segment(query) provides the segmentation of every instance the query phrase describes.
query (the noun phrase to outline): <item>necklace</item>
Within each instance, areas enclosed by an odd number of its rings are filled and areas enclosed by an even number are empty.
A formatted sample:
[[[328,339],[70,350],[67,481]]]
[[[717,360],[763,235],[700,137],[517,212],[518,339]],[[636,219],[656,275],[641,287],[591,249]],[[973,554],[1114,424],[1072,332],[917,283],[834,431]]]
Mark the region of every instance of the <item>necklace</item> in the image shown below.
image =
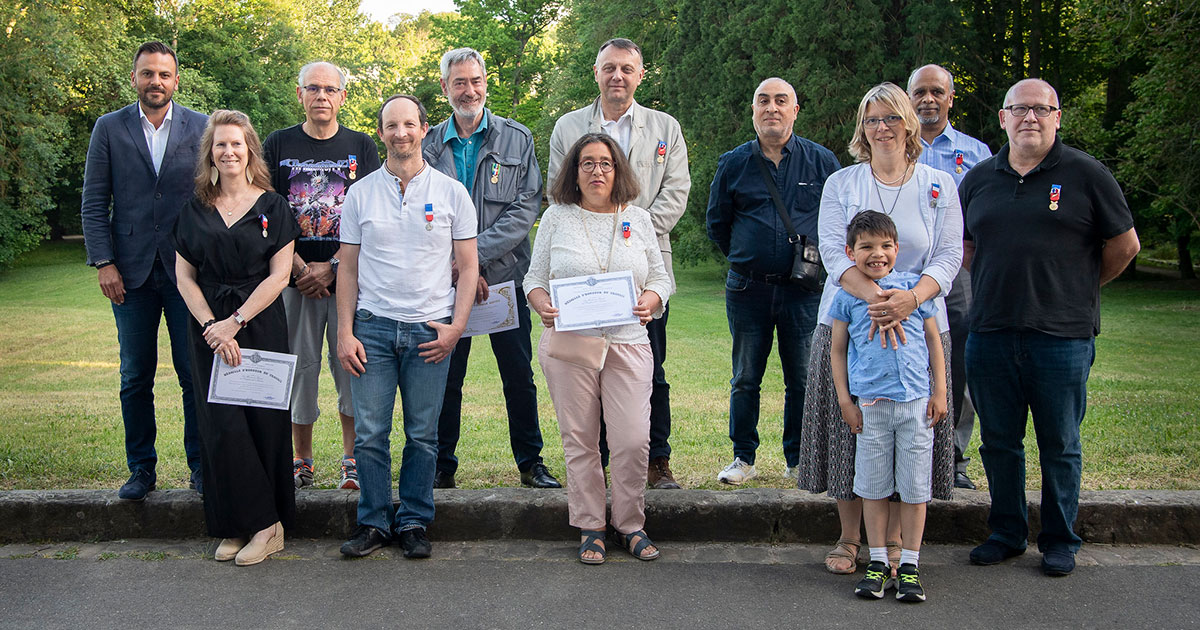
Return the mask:
[[[583,224],[586,239],[593,256],[596,261],[601,273],[607,273],[607,269],[608,265],[602,262],[594,246],[589,223],[587,217],[591,214],[597,214],[587,210],[583,209],[580,217]]]
[[[872,178],[881,206],[881,210],[886,206],[882,198],[879,178],[875,174],[871,166]],[[903,182],[900,186],[898,190],[891,206],[885,213],[890,216],[894,210],[902,193],[903,189],[907,182]],[[882,182],[886,185],[890,186],[902,181],[909,171],[907,165],[900,178],[891,182]]]
[[[890,181],[883,181],[876,173],[873,168],[873,166],[869,166],[873,175],[875,179],[881,182],[885,185],[890,186],[894,185],[900,182],[904,179],[908,172],[908,166],[906,166],[901,175],[897,179]]]

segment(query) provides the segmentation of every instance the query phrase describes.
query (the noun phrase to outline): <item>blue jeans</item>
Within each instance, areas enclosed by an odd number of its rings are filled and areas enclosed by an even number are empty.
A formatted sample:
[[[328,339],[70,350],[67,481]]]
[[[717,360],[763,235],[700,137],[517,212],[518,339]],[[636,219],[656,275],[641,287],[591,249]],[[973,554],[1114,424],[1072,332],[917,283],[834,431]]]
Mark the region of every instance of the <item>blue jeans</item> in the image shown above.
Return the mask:
[[[750,465],[754,463],[759,440],[757,429],[760,407],[760,386],[772,347],[773,337],[777,334],[785,387],[783,423],[783,449],[786,462],[790,468],[799,464],[801,429],[811,338],[816,325],[821,292],[809,292],[795,286],[757,282],[730,270],[726,281],[726,302],[728,323],[733,342],[729,434],[734,446],[734,455]]]
[[[1086,412],[1086,383],[1095,355],[1093,338],[1062,338],[1038,332],[1003,332],[971,333],[966,346],[967,377],[971,396],[979,417],[982,462],[987,475],[991,502],[988,524],[992,531],[990,538],[1013,548],[1025,548],[1029,533],[1025,488],[1025,455],[1023,442],[1028,415],[1031,411],[1042,471],[1041,531],[1036,539],[1041,552],[1056,550],[1076,552],[1082,541],[1072,529],[1078,509],[1081,474],[1080,425]]]
[[[154,478],[157,456],[155,447],[156,427],[153,390],[158,358],[158,337],[159,323],[165,316],[170,340],[173,365],[182,391],[184,419],[184,447],[190,471],[197,472],[201,469],[201,447],[196,418],[188,344],[188,323],[190,315],[185,303],[160,262],[156,262],[145,282],[137,288],[127,287],[123,304],[112,304],[118,336],[120,364],[120,396],[125,433],[125,446],[129,471],[144,470]]]
[[[538,422],[537,391],[532,372],[531,324],[529,308],[521,288],[517,287],[516,293],[518,328],[488,335],[501,379],[507,413],[510,444],[518,469],[524,473],[542,460],[541,453],[543,442]],[[460,436],[462,388],[467,368],[472,338],[464,338],[459,341],[449,362],[449,372],[444,399],[438,423],[438,446],[437,469],[452,476],[457,470],[458,462],[455,452]]]
[[[361,491],[357,511],[358,523],[389,532],[416,526],[424,527],[434,519],[433,481],[437,451],[437,424],[451,358],[435,363],[425,363],[418,345],[437,339],[437,334],[425,323],[404,323],[376,315],[360,308],[355,314],[354,335],[364,345],[367,361],[363,374],[351,378],[351,390],[355,413],[356,442],[355,449]],[[400,389],[405,439],[398,488],[401,508],[396,512],[391,496],[391,461],[390,438],[397,385]]]

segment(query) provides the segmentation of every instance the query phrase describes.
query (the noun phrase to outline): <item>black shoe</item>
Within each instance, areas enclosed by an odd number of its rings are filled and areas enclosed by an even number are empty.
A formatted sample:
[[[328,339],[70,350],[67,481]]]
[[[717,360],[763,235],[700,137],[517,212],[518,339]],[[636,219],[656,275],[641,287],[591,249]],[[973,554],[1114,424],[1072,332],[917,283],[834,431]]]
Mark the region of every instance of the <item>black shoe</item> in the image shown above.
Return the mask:
[[[926,601],[926,596],[920,581],[919,576],[918,567],[909,563],[905,563],[900,566],[897,573],[897,586],[896,599],[900,601],[911,602],[921,602]]]
[[[203,498],[203,476],[201,470],[195,470],[191,472],[189,487],[195,490]]]
[[[527,487],[540,488],[562,488],[561,484],[555,477],[551,475],[548,469],[544,464],[539,462],[535,464],[527,471],[520,473],[521,483]]]
[[[1075,557],[1074,553],[1064,550],[1051,550],[1043,553],[1041,564],[1041,570],[1046,576],[1059,577],[1069,575],[1075,567]]]
[[[871,599],[881,599],[887,589],[893,585],[890,568],[887,564],[877,561],[872,561],[868,565],[864,576],[855,587],[855,594],[860,597]]]
[[[142,469],[138,469],[133,471],[127,482],[119,489],[118,496],[120,499],[132,501],[143,501],[149,492],[155,490],[156,484],[155,476],[152,472]]]
[[[346,557],[363,557],[368,555],[380,548],[390,544],[390,539],[384,532],[371,526],[359,525],[350,539],[341,546],[340,551]]]
[[[954,487],[958,488],[975,490],[976,486],[970,479],[965,472],[959,471],[955,473],[954,480]]]
[[[438,469],[435,473],[433,484],[433,488],[438,489],[449,489],[456,488],[454,474],[450,473],[446,473]]]
[[[984,566],[996,564],[1010,558],[1018,556],[1025,552],[1025,548],[1013,548],[996,540],[990,539],[975,548],[970,552],[970,563]]]
[[[430,542],[426,535],[426,530],[422,527],[413,527],[415,528],[406,529],[399,532],[399,543],[403,550],[404,557],[413,559],[430,558],[432,547]]]

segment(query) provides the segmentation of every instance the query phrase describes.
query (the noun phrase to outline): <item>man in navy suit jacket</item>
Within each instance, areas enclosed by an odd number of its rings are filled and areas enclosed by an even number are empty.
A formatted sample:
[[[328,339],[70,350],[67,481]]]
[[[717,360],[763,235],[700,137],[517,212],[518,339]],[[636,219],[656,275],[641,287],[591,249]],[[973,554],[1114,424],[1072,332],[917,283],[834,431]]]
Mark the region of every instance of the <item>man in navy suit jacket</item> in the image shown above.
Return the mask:
[[[198,148],[208,117],[173,103],[172,96],[179,83],[176,53],[162,42],[146,42],[136,52],[131,80],[139,101],[98,119],[93,129],[85,168],[81,213],[89,264],[97,269],[101,291],[112,303],[120,347],[121,403],[125,430],[127,463],[132,475],[119,492],[119,498],[140,501],[155,487],[157,455],[155,449],[156,424],[152,389],[157,365],[158,325],[165,314],[171,342],[172,358],[182,391],[184,411],[184,441],[193,487],[202,493],[199,434],[196,425],[187,337],[189,312],[175,285],[175,250],[168,239],[182,205],[192,196]]]

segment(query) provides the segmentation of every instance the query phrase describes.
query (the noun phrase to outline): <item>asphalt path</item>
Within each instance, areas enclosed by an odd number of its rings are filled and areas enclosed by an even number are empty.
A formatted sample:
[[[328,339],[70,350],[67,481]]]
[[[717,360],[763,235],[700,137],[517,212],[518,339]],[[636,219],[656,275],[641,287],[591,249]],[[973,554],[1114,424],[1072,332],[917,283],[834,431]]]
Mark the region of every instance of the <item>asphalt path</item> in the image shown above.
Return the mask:
[[[585,566],[575,561],[573,544],[530,541],[434,542],[434,559],[405,561],[397,548],[387,548],[366,559],[344,560],[337,553],[338,540],[291,540],[282,554],[257,566],[244,568],[211,560],[216,541],[133,540],[95,543],[24,544],[0,546],[0,628],[680,628],[968,628],[1184,628],[1200,626],[1200,550],[1184,547],[1129,547],[1090,545],[1081,552],[1075,574],[1059,579],[1040,575],[1036,550],[996,567],[975,567],[966,562],[969,547],[927,545],[922,553],[922,579],[930,599],[923,604],[904,604],[892,598],[867,602],[851,594],[858,576],[835,576],[822,569],[823,545],[663,544],[662,559],[643,563],[616,549],[603,566]]]

